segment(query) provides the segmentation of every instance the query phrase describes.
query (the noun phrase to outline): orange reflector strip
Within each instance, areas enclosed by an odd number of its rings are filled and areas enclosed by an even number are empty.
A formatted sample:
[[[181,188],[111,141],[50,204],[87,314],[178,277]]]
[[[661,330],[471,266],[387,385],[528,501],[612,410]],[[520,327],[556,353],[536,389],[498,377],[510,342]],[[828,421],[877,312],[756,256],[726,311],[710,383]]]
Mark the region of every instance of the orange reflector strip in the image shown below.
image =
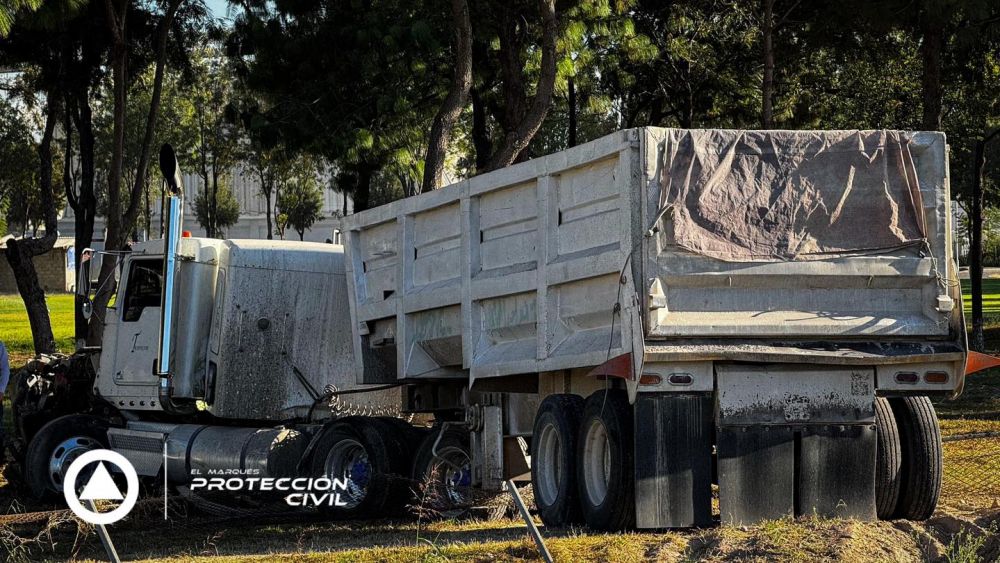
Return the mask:
[[[655,385],[660,384],[662,380],[660,375],[648,373],[643,373],[640,378],[640,384],[645,385]]]
[[[998,366],[1000,366],[1000,358],[972,351],[969,351],[968,354],[965,373],[967,375],[986,369]]]
[[[188,238],[192,237],[192,235],[191,231],[184,230],[183,232],[182,230],[182,238]]]
[[[926,383],[937,384],[942,384],[947,382],[949,378],[949,374],[947,372],[936,371],[928,372],[923,376]]]

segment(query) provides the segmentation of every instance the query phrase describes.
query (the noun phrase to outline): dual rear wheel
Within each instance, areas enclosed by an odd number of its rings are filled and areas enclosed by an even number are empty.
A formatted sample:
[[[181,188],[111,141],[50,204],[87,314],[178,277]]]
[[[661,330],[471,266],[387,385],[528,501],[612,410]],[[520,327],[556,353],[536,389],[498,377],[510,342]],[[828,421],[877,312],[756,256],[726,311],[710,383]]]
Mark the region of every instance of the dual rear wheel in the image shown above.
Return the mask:
[[[536,506],[544,525],[556,527],[582,522],[596,530],[622,530],[634,526],[635,516],[633,478],[633,416],[625,392],[620,390],[603,390],[594,393],[585,401],[578,396],[562,394],[548,396],[541,404],[535,420],[532,444],[532,482]]]
[[[577,396],[564,394],[552,395],[544,399],[536,415],[532,444],[532,481],[536,505],[543,523],[554,528],[583,522],[595,530],[621,530],[633,527],[635,522],[633,427],[632,411],[623,390],[596,391],[585,401]],[[933,406],[926,396],[876,398],[876,508],[879,519],[925,520],[934,513],[941,489],[942,457],[940,430]]]
[[[876,472],[876,504],[877,514],[880,519],[926,520],[934,513],[941,490],[942,472],[942,444],[939,426],[935,411],[927,396],[911,396],[910,397],[876,398],[876,431],[877,449]]]

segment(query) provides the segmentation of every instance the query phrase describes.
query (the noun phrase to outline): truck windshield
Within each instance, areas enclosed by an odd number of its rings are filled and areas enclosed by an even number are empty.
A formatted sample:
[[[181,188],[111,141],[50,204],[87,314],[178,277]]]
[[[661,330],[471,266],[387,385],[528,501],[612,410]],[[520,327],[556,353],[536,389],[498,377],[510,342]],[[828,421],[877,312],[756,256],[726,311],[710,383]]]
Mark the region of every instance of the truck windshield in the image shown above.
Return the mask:
[[[147,307],[159,307],[161,300],[162,274],[162,259],[145,259],[143,260],[135,260],[131,264],[125,289],[123,322],[133,322],[139,320],[143,309]]]

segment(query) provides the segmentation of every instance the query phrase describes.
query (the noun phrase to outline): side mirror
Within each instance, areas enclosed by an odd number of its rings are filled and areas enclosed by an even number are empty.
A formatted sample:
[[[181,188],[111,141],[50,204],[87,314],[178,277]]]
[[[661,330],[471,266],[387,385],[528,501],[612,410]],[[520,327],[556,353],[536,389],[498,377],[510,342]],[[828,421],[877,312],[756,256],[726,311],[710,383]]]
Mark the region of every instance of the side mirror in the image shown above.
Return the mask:
[[[82,313],[85,319],[89,320],[93,312],[93,308],[90,296],[90,292],[91,288],[90,279],[92,260],[95,251],[91,248],[85,248],[80,255],[79,273],[76,285],[76,295],[82,298],[84,302],[81,307]]]
[[[176,158],[175,151],[169,143],[164,143],[161,147],[159,154],[159,166],[162,177],[164,178],[171,193],[179,194],[182,183],[180,168]]]

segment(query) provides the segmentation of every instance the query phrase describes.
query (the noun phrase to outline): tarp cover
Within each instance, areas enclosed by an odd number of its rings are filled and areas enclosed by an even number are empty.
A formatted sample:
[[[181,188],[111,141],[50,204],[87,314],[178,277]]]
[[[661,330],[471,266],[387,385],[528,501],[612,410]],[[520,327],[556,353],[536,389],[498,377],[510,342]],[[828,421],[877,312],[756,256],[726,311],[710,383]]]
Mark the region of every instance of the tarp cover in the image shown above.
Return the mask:
[[[665,209],[664,226],[671,243],[694,252],[729,261],[768,261],[821,259],[836,255],[875,252],[922,243],[925,237],[919,186],[905,131],[793,131],[687,130],[667,129],[661,171],[660,207]]]

